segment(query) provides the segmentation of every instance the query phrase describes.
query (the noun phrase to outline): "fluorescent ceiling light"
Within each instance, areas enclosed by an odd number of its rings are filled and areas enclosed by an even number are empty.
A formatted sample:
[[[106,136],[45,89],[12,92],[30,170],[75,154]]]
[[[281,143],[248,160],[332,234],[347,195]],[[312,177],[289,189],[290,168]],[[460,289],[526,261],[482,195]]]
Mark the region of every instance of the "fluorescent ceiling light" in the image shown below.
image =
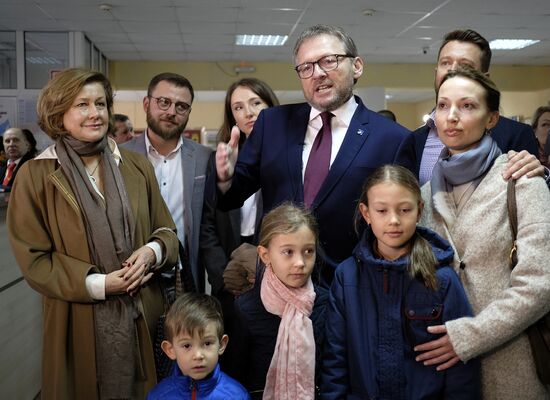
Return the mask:
[[[244,46],[280,46],[284,45],[288,38],[288,35],[267,35],[259,34],[261,35],[248,34],[243,35],[236,35],[236,40],[234,44]]]
[[[490,42],[490,48],[493,50],[516,50],[524,48],[535,44],[541,41],[540,40],[520,39],[497,39]]]

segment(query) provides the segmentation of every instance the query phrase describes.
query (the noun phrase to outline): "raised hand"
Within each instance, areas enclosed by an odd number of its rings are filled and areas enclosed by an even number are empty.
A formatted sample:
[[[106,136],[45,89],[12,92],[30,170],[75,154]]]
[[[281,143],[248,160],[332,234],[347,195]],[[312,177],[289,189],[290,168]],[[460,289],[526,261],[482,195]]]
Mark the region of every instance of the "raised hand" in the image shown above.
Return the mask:
[[[231,180],[233,176],[238,154],[238,146],[240,135],[240,131],[238,127],[234,126],[231,131],[231,138],[228,144],[222,142],[218,143],[216,154],[216,166],[218,182],[221,183],[227,182]]]

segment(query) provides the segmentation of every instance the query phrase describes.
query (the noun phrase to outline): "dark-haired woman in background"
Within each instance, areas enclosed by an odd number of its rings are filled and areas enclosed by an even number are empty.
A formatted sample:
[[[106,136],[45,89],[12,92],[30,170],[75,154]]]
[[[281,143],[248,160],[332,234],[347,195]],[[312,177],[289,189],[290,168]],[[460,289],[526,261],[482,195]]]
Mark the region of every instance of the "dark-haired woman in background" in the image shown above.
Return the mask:
[[[201,227],[201,237],[200,244],[206,269],[212,286],[212,294],[224,297],[229,293],[223,294],[223,273],[233,251],[244,242],[252,243],[260,222],[260,218],[262,214],[260,191],[249,198],[244,204],[242,208],[225,212],[216,209],[214,205],[205,202]],[[254,78],[244,78],[235,82],[228,88],[225,99],[224,114],[224,122],[218,133],[218,142],[229,142],[232,129],[238,129],[240,133],[240,146],[242,146],[250,134],[260,111],[266,108],[279,105],[279,101],[269,86],[264,82]],[[213,167],[213,178],[215,179],[215,167]]]
[[[541,164],[547,167],[550,167],[550,146],[548,142],[550,139],[550,106],[542,106],[537,108],[533,116],[531,125],[534,131],[539,146],[539,160]]]

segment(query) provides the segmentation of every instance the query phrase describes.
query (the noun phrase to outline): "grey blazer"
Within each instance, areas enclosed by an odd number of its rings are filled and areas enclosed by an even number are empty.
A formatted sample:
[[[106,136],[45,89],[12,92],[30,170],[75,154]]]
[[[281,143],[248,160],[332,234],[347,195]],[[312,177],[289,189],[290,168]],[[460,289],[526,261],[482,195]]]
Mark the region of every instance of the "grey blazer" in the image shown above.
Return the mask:
[[[199,241],[200,227],[203,205],[206,176],[206,172],[208,161],[213,150],[208,147],[204,146],[184,137],[181,149],[182,165],[183,172],[184,212],[185,235],[188,243],[188,251],[190,264],[196,286],[200,292],[204,292],[205,288],[205,274],[203,266],[199,262]],[[146,155],[145,136],[147,132],[125,143],[121,147]]]

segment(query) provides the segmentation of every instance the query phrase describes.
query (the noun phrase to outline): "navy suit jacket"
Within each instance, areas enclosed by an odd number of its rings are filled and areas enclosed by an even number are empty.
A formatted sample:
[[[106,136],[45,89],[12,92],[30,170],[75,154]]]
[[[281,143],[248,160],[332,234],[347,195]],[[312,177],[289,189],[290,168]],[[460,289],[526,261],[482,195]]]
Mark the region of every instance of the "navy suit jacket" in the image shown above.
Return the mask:
[[[510,149],[518,152],[522,150],[526,150],[530,153],[538,157],[538,145],[533,131],[531,126],[501,116],[495,127],[491,131],[491,136],[495,141],[503,153],[507,153]],[[416,160],[417,162],[416,169],[419,170],[423,152],[430,128],[427,124],[422,126],[413,132],[415,138]]]
[[[395,163],[405,166],[416,174],[413,136],[407,129],[365,107],[359,97],[355,97],[358,104],[343,142],[326,178],[311,206],[319,226],[319,241],[326,255],[325,261],[334,268],[342,261],[351,255],[358,238],[354,228],[354,216],[363,183],[373,170],[385,164]],[[240,207],[246,198],[262,188],[264,214],[286,200],[303,204],[302,153],[311,107],[306,103],[302,103],[263,109],[255,123],[253,131],[240,151],[231,187],[224,195],[219,194],[218,208],[227,209]]]

